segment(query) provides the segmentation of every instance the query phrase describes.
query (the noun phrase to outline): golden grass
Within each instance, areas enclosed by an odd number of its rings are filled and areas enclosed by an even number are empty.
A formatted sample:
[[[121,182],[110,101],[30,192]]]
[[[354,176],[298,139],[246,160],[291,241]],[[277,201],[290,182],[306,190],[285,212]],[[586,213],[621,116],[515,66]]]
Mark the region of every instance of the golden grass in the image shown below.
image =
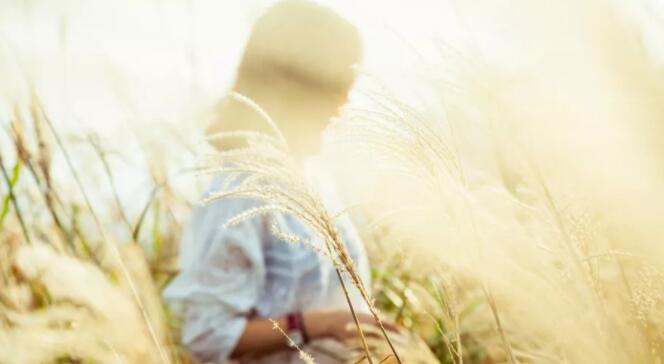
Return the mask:
[[[338,274],[358,289],[378,321],[379,311],[421,336],[443,363],[661,363],[664,357],[664,249],[662,245],[664,193],[662,108],[664,77],[620,16],[603,9],[595,20],[578,29],[587,41],[581,53],[551,57],[527,70],[507,72],[483,62],[476,49],[443,53],[444,65],[433,62],[421,86],[437,95],[435,107],[412,106],[382,91],[364,93],[371,102],[348,108],[329,131],[327,151],[339,165],[347,196],[360,203],[357,216],[368,244],[374,272],[373,287],[363,287],[334,226],[334,220],[300,174],[277,127],[258,105],[235,93],[229,97],[249,105],[270,125],[271,135],[246,131],[217,134],[216,138],[248,139],[248,147],[207,157],[204,173],[252,173],[233,190],[212,198],[240,195],[265,200],[267,205],[243,213],[224,223],[232,225],[261,214],[291,213],[319,233],[327,244],[318,251],[336,262]],[[178,341],[177,322],[162,305],[158,291],[173,273],[179,233],[173,210],[188,210],[187,201],[171,193],[166,171],[149,170],[155,189],[139,215],[125,211],[115,184],[115,172],[99,139],[87,138],[96,166],[83,165],[40,105],[36,91],[29,105],[17,105],[3,137],[12,147],[2,149],[0,199],[0,363],[82,362],[185,362],[190,360]],[[86,185],[80,178],[94,167],[102,172],[106,185]],[[54,178],[53,159],[65,160],[67,179]],[[95,205],[91,198],[104,188],[113,196],[106,205]],[[401,362],[410,362],[413,357],[384,341]],[[287,242],[307,244],[288,232],[273,230]],[[366,355],[372,342],[362,344]],[[587,4],[580,12],[599,7]]]

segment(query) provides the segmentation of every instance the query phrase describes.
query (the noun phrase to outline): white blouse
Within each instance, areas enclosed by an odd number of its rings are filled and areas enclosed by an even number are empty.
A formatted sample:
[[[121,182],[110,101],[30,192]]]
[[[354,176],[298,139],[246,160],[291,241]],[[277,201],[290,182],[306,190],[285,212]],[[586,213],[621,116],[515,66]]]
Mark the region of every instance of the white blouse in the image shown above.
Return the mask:
[[[290,215],[277,215],[257,217],[226,229],[223,224],[230,218],[250,208],[260,205],[260,201],[244,198],[226,198],[194,209],[189,223],[184,232],[180,255],[181,270],[164,291],[164,297],[183,318],[182,341],[200,359],[207,362],[222,362],[228,358],[243,332],[249,317],[278,318],[291,312],[322,308],[348,308],[330,258],[319,255],[307,246],[285,242],[273,236],[270,227],[275,222],[280,230],[295,234],[318,245],[322,244],[320,237]],[[356,230],[346,215],[337,220],[339,232],[365,284],[369,285],[369,267],[364,247]],[[306,172],[313,180],[324,203],[332,215],[342,209],[330,182],[320,167],[308,162]],[[367,310],[356,289],[347,281],[354,307],[361,311]],[[214,179],[208,193],[219,192],[225,178],[223,174]]]

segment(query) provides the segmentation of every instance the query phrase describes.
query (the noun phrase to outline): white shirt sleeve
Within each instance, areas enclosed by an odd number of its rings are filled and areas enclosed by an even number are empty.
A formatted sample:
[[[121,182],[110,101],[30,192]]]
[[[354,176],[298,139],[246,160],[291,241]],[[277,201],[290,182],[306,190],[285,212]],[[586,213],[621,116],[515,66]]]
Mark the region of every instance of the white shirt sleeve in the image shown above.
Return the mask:
[[[265,280],[265,270],[261,246],[261,219],[251,219],[239,225],[227,228],[223,225],[229,218],[251,207],[252,202],[241,199],[227,199],[196,208],[184,234],[181,261],[181,271],[164,292],[164,297],[182,314],[182,341],[200,359],[205,361],[222,362],[230,356],[245,328],[248,317],[256,304]]]

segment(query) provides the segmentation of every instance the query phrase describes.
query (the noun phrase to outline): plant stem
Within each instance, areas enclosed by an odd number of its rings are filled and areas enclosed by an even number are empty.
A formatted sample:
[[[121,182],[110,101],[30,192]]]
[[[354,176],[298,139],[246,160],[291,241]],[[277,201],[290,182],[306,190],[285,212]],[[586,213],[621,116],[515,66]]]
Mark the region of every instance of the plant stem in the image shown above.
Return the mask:
[[[126,214],[120,198],[117,189],[113,175],[104,151],[99,143],[98,138],[91,135],[87,137],[89,141],[99,158],[102,163],[104,170],[109,182],[114,200],[116,204],[121,218],[127,227],[130,235],[133,233],[133,229]]]
[[[346,300],[355,323],[357,330],[359,336],[368,361],[370,364],[374,364],[373,363],[368,346],[367,342],[360,324],[359,320],[355,311],[346,286],[340,271],[335,263],[335,270],[344,294]],[[331,257],[333,257],[331,244],[326,244]]]
[[[491,292],[486,283],[484,281],[483,286],[484,293],[490,306],[491,310],[503,343],[509,362],[513,364],[516,364],[516,360],[515,360],[511,346],[507,338],[504,330],[501,323],[494,297]]]
[[[326,219],[326,227],[332,238],[339,255],[346,258],[342,258],[342,262],[355,284],[361,295],[361,296],[368,306],[369,310],[377,324],[396,359],[399,364],[402,364],[401,360],[394,347],[375,308],[368,295],[362,281],[357,274],[348,255],[336,229],[331,224],[329,219]]]
[[[14,188],[11,180],[8,173],[4,166],[2,155],[0,153],[0,168],[4,179],[8,187],[8,191],[11,201],[13,205],[23,233],[27,243],[30,244],[32,243],[28,230],[26,226],[14,192]]]

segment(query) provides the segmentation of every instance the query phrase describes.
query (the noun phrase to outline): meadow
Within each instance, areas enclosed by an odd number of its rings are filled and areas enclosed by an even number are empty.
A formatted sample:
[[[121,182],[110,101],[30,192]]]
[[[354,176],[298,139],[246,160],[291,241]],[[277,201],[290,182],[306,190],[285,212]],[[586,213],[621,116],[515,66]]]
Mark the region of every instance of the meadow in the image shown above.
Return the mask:
[[[441,363],[662,363],[664,359],[664,218],[664,69],[651,43],[656,35],[644,35],[639,12],[622,2],[598,1],[548,3],[512,2],[521,12],[495,13],[477,11],[483,2],[473,0],[460,8],[469,17],[494,17],[496,28],[516,36],[508,45],[497,32],[489,42],[436,42],[433,50],[411,49],[417,66],[406,71],[416,93],[406,93],[367,70],[345,109],[327,128],[322,155],[333,167],[349,206],[344,212],[354,218],[367,245],[372,266],[372,287],[355,284],[376,315],[390,319],[422,338]],[[187,105],[174,124],[151,122],[140,131],[117,130],[101,133],[92,128],[71,128],[63,107],[48,100],[52,92],[32,60],[26,64],[6,46],[0,64],[3,73],[0,153],[0,363],[186,363],[195,361],[179,343],[178,320],[161,301],[160,292],[177,271],[179,240],[190,211],[211,173],[225,168],[222,159],[260,176],[237,190],[267,201],[270,208],[252,211],[220,224],[233,224],[259,214],[289,211],[323,235],[340,274],[355,275],[329,213],[299,175],[275,129],[273,134],[244,135],[252,146],[236,153],[213,155],[200,136],[182,132],[204,126],[207,110],[200,99]],[[151,115],[128,96],[118,98],[130,115]],[[284,188],[266,191],[256,183],[263,179],[280,180]],[[100,101],[95,110],[103,121],[118,113]],[[401,362],[415,362],[416,353],[400,352]]]

